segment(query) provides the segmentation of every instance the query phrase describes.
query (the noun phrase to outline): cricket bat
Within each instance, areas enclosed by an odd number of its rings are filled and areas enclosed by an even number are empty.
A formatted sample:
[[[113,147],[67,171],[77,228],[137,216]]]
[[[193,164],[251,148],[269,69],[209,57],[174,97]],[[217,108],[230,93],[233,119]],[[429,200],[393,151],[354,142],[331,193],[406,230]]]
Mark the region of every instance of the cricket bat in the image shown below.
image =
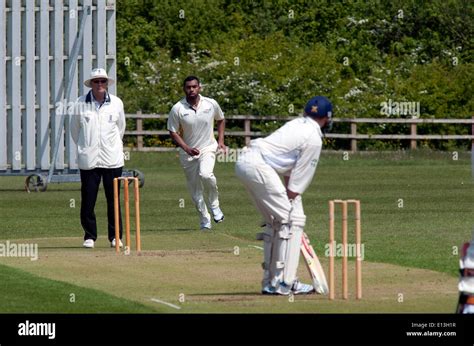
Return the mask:
[[[328,286],[325,274],[323,270],[319,260],[313,248],[310,243],[309,239],[306,233],[303,231],[301,248],[301,252],[305,260],[306,265],[312,279],[314,288],[318,294],[327,295],[329,292]]]

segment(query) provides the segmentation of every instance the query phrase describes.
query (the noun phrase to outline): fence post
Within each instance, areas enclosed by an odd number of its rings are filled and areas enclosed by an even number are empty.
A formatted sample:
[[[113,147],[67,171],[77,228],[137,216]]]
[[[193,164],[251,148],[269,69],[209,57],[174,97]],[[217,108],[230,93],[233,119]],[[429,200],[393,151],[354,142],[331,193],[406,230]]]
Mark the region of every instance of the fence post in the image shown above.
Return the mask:
[[[417,134],[417,125],[416,123],[412,123],[411,126],[411,136],[416,136]],[[410,147],[412,150],[417,148],[417,140],[413,138],[410,141]]]
[[[351,144],[351,150],[352,152],[356,152],[357,150],[357,138],[356,140],[357,132],[357,123],[356,123],[351,120],[351,137],[352,135]]]
[[[245,145],[248,145],[251,139],[250,135],[251,125],[250,119],[246,118],[244,121],[245,140]]]
[[[472,178],[474,178],[474,139],[472,139],[471,142],[471,170]],[[471,135],[474,136],[474,123],[472,123],[471,126]],[[474,121],[474,116],[472,116],[472,120]]]
[[[137,113],[136,126],[136,130],[139,131],[143,131],[143,119],[141,118],[142,114],[141,110],[138,110]],[[143,146],[143,136],[139,134],[138,136],[137,134],[137,150],[140,151],[142,150]]]

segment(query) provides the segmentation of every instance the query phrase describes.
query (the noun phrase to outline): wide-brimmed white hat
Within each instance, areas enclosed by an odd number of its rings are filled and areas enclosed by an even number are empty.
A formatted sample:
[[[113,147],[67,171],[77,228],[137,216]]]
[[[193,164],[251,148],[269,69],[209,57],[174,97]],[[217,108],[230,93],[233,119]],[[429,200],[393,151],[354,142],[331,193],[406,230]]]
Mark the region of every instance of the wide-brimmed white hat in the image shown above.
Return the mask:
[[[106,78],[108,81],[108,86],[111,86],[114,82],[114,80],[108,77],[107,72],[102,68],[94,68],[91,72],[90,74],[90,78],[85,81],[84,80],[84,85],[90,88],[91,86],[91,81],[94,79],[101,79]]]

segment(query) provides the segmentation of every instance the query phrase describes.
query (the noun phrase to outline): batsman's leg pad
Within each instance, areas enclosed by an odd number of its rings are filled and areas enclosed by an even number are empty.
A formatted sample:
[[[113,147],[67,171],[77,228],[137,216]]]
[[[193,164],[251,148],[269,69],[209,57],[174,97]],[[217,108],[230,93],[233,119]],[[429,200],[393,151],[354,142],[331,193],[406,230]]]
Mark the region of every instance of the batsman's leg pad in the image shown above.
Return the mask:
[[[288,242],[291,236],[289,226],[288,224],[280,224],[278,228],[275,227],[279,224],[275,222],[274,229],[278,229],[275,235],[273,239],[273,246],[271,266],[271,270],[274,274],[274,275],[271,281],[272,286],[277,287],[279,283],[283,281],[284,270],[287,254]]]
[[[266,225],[265,231],[257,234],[257,240],[262,240],[264,241],[263,245],[264,249],[264,260],[262,264],[262,268],[264,271],[262,282],[262,288],[270,284],[273,273],[271,264],[272,256],[272,249],[273,245],[274,231],[271,225]]]
[[[290,229],[290,237],[287,243],[287,246],[285,264],[283,278],[286,285],[291,286],[296,279],[297,270],[299,262],[300,251],[303,231],[304,230],[300,227],[292,225]]]

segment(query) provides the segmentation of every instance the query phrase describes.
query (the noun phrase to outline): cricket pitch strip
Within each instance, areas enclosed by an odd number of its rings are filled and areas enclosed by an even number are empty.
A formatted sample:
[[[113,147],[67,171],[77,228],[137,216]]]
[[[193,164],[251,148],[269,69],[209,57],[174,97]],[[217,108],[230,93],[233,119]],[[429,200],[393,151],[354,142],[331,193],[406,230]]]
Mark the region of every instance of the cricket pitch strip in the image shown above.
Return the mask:
[[[193,232],[181,234],[144,234],[142,254],[117,255],[105,238],[99,238],[94,249],[83,249],[81,237],[61,238],[25,239],[20,241],[38,243],[39,251],[38,260],[32,261],[27,258],[1,258],[0,263],[43,277],[98,290],[154,308],[159,313],[454,313],[457,299],[457,278],[446,274],[433,271],[365,261],[363,266],[364,284],[364,299],[344,301],[340,298],[330,301],[324,296],[314,294],[302,296],[262,296],[260,290],[262,251],[258,248],[259,244],[217,234]],[[302,282],[312,282],[301,259],[298,274]],[[328,260],[323,254],[319,254],[323,268],[327,272]],[[336,273],[341,271],[341,260],[336,259],[335,267]],[[356,288],[349,285],[349,296],[354,297]],[[349,275],[349,282],[354,282],[353,271]],[[163,301],[169,304],[159,304],[152,299]],[[343,290],[339,283],[335,292]]]

